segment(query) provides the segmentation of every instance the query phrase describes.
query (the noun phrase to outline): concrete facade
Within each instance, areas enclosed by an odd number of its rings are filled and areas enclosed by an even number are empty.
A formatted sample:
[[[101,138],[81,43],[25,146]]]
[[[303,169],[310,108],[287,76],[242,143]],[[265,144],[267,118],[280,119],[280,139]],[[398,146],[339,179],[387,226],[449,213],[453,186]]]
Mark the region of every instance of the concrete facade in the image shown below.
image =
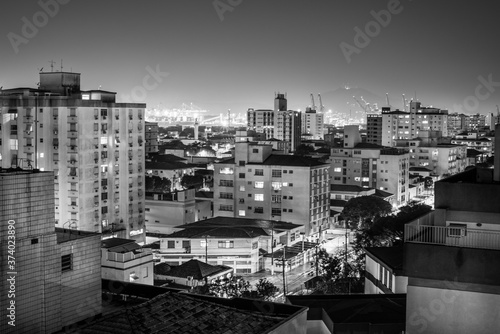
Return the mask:
[[[0,332],[5,333],[52,333],[81,320],[101,314],[101,285],[99,257],[96,249],[100,242],[100,234],[68,229],[55,229],[54,224],[54,172],[18,171],[0,170],[0,201],[3,205],[0,209],[0,263],[2,268],[0,286]],[[15,277],[14,285],[6,279]],[[15,327],[8,324],[10,320],[15,320]],[[15,314],[15,319],[7,318],[8,314]],[[15,310],[8,310],[9,305],[15,305]]]
[[[77,229],[94,232],[108,232],[113,224],[113,230],[123,237],[132,237],[131,232],[141,229],[144,223],[144,217],[140,212],[144,207],[143,185],[144,181],[144,114],[145,104],[133,103],[115,103],[115,93],[102,91],[80,91],[79,80],[81,74],[62,72],[40,73],[41,89],[24,88],[3,90],[0,99],[2,116],[0,138],[1,167],[6,168],[14,166],[38,168],[43,171],[55,171],[55,203],[56,223],[59,228],[70,221]],[[132,234],[137,241],[144,241],[144,234]]]

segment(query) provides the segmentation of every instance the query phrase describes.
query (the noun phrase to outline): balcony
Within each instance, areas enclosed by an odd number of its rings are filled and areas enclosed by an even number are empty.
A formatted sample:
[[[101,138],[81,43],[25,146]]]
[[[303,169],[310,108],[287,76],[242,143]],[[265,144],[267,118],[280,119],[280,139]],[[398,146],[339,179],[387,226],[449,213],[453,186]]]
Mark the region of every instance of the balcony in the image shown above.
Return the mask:
[[[77,123],[78,121],[77,116],[68,116],[68,123]]]
[[[75,145],[69,145],[68,148],[68,152],[73,153],[78,153],[77,148],[77,146]]]
[[[500,231],[485,230],[479,229],[474,229],[458,226],[445,227],[441,226],[437,226],[413,225],[405,224],[404,241],[410,243],[415,243],[439,245],[445,246],[471,248],[496,250],[500,250]]]

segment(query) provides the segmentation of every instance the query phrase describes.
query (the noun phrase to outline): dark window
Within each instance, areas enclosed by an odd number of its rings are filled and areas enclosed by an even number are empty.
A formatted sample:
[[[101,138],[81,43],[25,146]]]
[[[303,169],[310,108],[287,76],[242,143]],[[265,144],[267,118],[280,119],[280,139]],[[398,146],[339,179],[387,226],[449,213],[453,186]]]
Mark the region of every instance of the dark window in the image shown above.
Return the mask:
[[[175,248],[175,241],[167,241],[167,248]]]
[[[34,244],[38,244],[38,238],[34,239],[31,239],[31,244],[33,245]]]
[[[72,254],[67,254],[69,255],[63,255],[61,258],[61,266],[62,272],[64,272],[72,270]]]

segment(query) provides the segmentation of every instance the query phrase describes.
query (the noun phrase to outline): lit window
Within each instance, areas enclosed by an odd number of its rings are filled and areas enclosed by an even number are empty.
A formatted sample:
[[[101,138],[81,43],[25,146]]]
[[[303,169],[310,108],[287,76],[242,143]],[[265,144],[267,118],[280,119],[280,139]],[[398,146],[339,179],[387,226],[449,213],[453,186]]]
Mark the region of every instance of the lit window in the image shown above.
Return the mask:
[[[245,216],[246,214],[245,210],[239,210],[239,216]]]
[[[264,201],[264,195],[262,194],[255,194],[254,200],[257,201]]]
[[[264,182],[262,181],[256,181],[254,185],[255,188],[264,188]]]
[[[342,171],[341,167],[335,167],[334,170],[334,172],[341,172]]]

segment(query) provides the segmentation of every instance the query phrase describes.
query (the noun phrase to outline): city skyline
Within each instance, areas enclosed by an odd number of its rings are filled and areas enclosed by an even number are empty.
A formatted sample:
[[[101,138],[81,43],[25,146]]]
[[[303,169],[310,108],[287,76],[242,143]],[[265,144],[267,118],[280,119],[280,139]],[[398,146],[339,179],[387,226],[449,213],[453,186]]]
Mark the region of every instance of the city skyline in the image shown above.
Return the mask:
[[[394,108],[401,108],[401,93],[409,99],[416,96],[423,104],[470,114],[496,112],[495,105],[500,104],[500,74],[494,60],[500,55],[500,49],[492,46],[497,31],[493,1],[483,1],[477,6],[461,0],[450,4],[411,0],[358,2],[243,1],[239,0],[149,2],[145,4],[129,1],[109,1],[105,3],[50,0],[28,3],[9,1],[1,3],[10,13],[0,23],[4,36],[0,53],[2,59],[0,84],[3,88],[36,87],[39,70],[51,71],[51,59],[54,71],[64,70],[82,73],[82,90],[99,89],[117,91],[117,102],[146,102],[148,107],[174,108],[184,103],[193,103],[215,114],[228,111],[244,113],[249,108],[271,108],[275,92],[287,92],[290,109],[303,109],[311,104],[309,94],[322,93],[326,109],[338,110],[341,106],[355,101],[336,101],[335,91],[346,87],[359,87],[381,98],[376,102],[383,104],[387,92]]]

